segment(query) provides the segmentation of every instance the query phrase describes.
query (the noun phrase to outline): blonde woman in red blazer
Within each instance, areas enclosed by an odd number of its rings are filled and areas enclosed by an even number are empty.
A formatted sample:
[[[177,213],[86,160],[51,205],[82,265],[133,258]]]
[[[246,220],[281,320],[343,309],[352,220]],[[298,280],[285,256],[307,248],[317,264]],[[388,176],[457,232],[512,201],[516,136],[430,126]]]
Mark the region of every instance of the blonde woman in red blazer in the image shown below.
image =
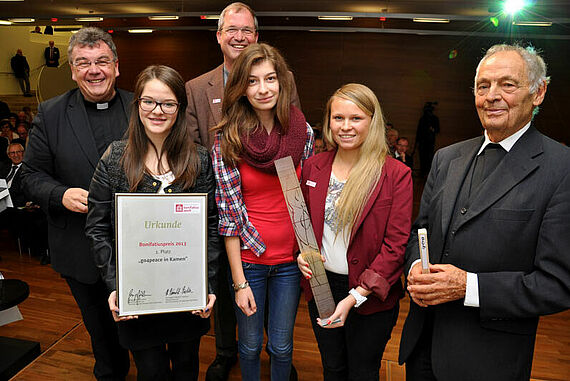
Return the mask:
[[[321,246],[321,252],[336,306],[335,312],[328,318],[320,320],[308,282],[312,274],[306,262],[299,255],[298,264],[304,277],[303,286],[308,302],[313,329],[319,345],[325,380],[378,380],[383,352],[397,318],[402,293],[401,276],[406,244],[410,233],[413,196],[411,170],[401,162],[389,157],[385,136],[384,120],[378,100],[368,87],[358,84],[347,84],[336,91],[328,101],[323,130],[324,139],[336,149],[314,156],[305,162],[302,173],[302,188],[317,240]]]

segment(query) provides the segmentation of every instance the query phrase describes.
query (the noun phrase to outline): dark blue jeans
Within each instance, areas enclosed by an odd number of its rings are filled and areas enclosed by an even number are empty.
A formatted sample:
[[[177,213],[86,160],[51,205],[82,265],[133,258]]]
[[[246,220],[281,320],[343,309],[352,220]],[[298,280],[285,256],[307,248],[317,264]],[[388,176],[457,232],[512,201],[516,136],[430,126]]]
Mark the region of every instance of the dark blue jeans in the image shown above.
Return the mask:
[[[268,308],[268,325],[267,330],[268,338],[267,349],[271,357],[271,381],[288,381],[291,367],[293,346],[293,332],[300,293],[300,273],[296,262],[287,263],[278,265],[262,265],[242,262],[244,274],[252,290],[257,308],[256,313],[248,317],[234,304],[238,326],[238,347],[242,380],[247,381],[255,381],[260,379],[260,355],[263,345],[265,308]],[[269,306],[265,306],[266,294]]]
[[[324,381],[356,381],[377,381],[379,377],[379,371],[384,349],[390,338],[393,327],[397,320],[399,309],[398,304],[392,309],[367,315],[360,315],[354,308],[350,311],[343,327],[328,329],[320,327],[317,322],[318,312],[313,298],[308,304],[312,326],[317,340],[323,366]],[[348,276],[326,271],[333,296],[336,304],[347,296],[349,291]]]

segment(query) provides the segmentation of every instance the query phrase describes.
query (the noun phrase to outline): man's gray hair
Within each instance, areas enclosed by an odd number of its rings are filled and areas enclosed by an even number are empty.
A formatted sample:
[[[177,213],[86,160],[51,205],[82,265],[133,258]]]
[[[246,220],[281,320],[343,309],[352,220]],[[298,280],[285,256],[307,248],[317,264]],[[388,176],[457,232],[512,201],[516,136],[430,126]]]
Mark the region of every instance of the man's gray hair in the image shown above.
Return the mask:
[[[73,48],[78,45],[81,47],[84,46],[92,47],[98,45],[102,40],[110,48],[113,53],[114,59],[115,61],[118,60],[118,56],[116,47],[114,43],[110,34],[97,27],[87,27],[81,29],[70,38],[68,49],[68,59],[71,64],[72,54]]]
[[[17,143],[9,143],[9,144],[6,149],[6,154],[8,154],[10,147],[15,146],[19,146],[23,149],[21,150],[25,150],[25,148],[21,143],[15,142]]]
[[[254,25],[256,32],[258,29],[258,21],[254,11],[250,6],[241,2],[234,2],[225,7],[220,14],[220,18],[218,20],[218,31],[222,31],[224,24],[224,20],[226,13],[232,10],[236,12],[239,12],[243,10],[248,11],[252,16],[254,21]]]
[[[475,82],[474,91],[476,91],[476,83],[480,67],[482,63],[493,55],[499,52],[504,52],[513,51],[519,54],[524,61],[526,65],[527,76],[529,81],[529,91],[532,95],[541,87],[544,82],[550,83],[550,77],[546,75],[547,68],[546,64],[538,51],[534,47],[530,46],[525,48],[518,44],[511,45],[507,44],[497,44],[488,49],[485,55],[478,64],[475,76]]]

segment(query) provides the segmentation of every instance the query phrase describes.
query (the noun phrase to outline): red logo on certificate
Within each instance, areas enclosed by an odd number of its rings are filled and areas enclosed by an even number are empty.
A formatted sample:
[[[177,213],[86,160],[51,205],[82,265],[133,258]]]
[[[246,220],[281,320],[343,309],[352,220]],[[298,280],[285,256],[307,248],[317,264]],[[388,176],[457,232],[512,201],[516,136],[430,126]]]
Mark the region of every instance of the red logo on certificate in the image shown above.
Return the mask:
[[[200,213],[201,208],[200,203],[196,202],[190,202],[186,203],[178,203],[174,204],[174,213],[177,214],[181,213],[188,214],[195,214]]]

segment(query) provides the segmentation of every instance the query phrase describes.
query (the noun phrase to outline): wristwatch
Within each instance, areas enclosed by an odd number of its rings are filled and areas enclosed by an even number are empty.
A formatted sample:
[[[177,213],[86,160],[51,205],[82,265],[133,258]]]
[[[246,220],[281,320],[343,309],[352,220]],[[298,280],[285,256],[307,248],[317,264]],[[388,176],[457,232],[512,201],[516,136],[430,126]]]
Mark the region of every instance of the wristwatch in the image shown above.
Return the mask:
[[[239,290],[244,289],[248,287],[249,287],[249,285],[248,281],[244,281],[246,282],[236,284],[234,283],[232,284],[233,290],[237,292]]]
[[[350,296],[351,295],[355,298],[356,302],[355,306],[353,307],[357,308],[364,303],[367,299],[368,298],[362,295],[354,288],[352,288],[349,292]]]

